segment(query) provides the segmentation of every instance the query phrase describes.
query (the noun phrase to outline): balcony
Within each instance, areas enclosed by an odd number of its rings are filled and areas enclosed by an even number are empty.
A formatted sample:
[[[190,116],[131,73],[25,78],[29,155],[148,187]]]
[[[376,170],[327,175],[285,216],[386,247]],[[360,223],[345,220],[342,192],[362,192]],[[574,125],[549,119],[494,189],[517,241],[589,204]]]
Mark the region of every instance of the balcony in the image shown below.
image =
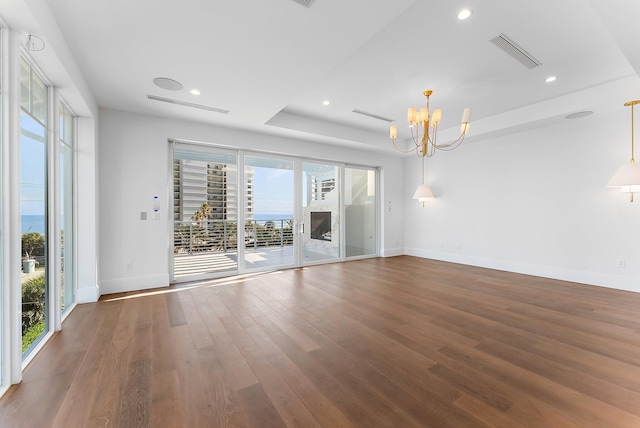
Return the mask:
[[[237,269],[237,222],[226,220],[206,220],[198,223],[190,221],[174,221],[174,277],[178,278],[187,276],[207,274]],[[292,218],[276,218],[264,220],[246,220],[244,229],[245,261],[248,268],[255,268],[290,264],[293,259],[293,239]]]

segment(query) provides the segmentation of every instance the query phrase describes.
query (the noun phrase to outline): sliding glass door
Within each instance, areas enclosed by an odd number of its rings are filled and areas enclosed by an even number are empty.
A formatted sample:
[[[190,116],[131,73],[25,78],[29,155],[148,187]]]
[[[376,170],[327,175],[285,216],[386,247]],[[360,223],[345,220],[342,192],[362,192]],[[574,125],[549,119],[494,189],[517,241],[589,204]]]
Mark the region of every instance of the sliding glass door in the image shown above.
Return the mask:
[[[347,166],[345,170],[345,242],[346,258],[352,258],[366,256],[375,256],[377,252],[377,225],[376,206],[377,170],[370,168]]]
[[[279,157],[272,157],[264,155],[245,155],[244,160],[244,187],[245,191],[244,204],[245,239],[244,256],[244,268],[248,270],[266,268],[294,266],[294,161]]]
[[[302,211],[301,215],[302,229],[302,265],[313,264],[339,260],[342,256],[341,251],[341,198],[340,194],[341,184],[340,175],[341,167],[337,165],[304,161],[302,165],[301,177],[302,189]]]
[[[173,176],[173,268],[172,277],[174,281],[181,281],[227,275],[238,272],[238,200],[241,190],[239,184],[236,152],[174,143],[172,172]]]
[[[174,142],[172,163],[173,201],[173,246],[171,256],[172,282],[179,282],[225,276],[240,273],[308,265],[375,256],[377,252],[377,169],[316,161],[277,155],[228,150],[209,146]]]

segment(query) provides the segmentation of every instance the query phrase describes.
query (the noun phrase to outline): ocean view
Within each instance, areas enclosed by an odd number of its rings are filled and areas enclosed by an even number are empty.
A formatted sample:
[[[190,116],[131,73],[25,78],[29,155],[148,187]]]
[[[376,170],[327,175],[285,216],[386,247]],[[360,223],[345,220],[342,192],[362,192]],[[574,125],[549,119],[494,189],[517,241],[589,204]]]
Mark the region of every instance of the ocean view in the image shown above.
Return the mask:
[[[272,214],[254,213],[253,218],[255,220],[284,220],[291,219],[293,218],[293,214]]]

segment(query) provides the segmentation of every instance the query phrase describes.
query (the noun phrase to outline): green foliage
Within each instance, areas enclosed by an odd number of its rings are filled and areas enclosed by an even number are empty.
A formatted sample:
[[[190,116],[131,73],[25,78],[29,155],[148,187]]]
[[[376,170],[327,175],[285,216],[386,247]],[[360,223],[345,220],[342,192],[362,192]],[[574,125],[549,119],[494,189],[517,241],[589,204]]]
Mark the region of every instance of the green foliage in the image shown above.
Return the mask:
[[[41,233],[35,232],[29,232],[22,235],[22,250],[28,258],[32,258],[36,256],[44,256],[45,246],[45,237]]]
[[[212,212],[212,208],[210,206],[207,202],[203,202],[199,210],[195,212],[193,216],[192,215],[192,220],[196,222],[199,225],[201,225],[204,219],[206,221],[210,216]]]
[[[45,321],[41,321],[29,328],[25,334],[23,334],[22,343],[22,352],[24,353],[34,341],[41,336],[45,329]]]
[[[22,332],[23,336],[35,325],[43,321],[45,317],[45,298],[46,294],[45,289],[45,276],[43,275],[36,278],[30,279],[22,285]]]

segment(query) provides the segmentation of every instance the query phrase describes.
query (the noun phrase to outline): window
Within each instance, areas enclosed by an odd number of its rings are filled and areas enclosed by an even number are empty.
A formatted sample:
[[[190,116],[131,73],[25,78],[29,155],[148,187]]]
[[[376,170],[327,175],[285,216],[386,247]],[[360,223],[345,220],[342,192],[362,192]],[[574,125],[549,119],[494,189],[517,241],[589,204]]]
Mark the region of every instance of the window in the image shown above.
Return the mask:
[[[19,372],[31,359],[74,306],[76,298],[75,261],[75,204],[76,118],[71,109],[52,88],[27,54],[5,55],[14,46],[0,27],[0,136],[8,137],[1,141],[0,162],[5,168],[0,177],[10,178],[0,183],[0,221],[0,228],[0,270],[0,396],[11,384],[20,381]],[[53,125],[60,126],[58,135],[52,133]],[[2,109],[2,97],[10,109]],[[2,277],[11,279],[2,283]]]
[[[23,357],[29,353],[49,329],[48,305],[47,244],[47,111],[48,94],[47,86],[23,58],[20,67],[21,104],[20,127],[20,195],[22,272],[21,277],[22,317],[22,345]]]

